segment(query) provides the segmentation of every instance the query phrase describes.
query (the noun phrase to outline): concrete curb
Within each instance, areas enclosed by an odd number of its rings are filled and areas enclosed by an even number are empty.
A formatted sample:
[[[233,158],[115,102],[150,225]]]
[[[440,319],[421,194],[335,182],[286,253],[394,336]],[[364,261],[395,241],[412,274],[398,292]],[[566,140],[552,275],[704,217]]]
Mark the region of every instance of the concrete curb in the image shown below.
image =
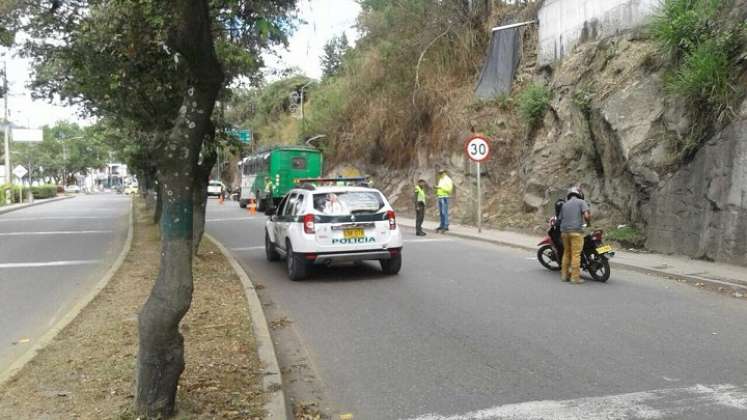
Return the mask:
[[[614,259],[610,261],[610,267],[634,271],[640,273],[679,280],[694,284],[701,283],[715,288],[724,287],[730,288],[735,292],[739,292],[747,295],[747,286],[741,284],[695,276],[690,276],[676,273],[672,273],[628,264],[615,262]],[[488,238],[453,232],[449,231],[448,236],[458,237],[464,239],[473,240],[528,251],[536,252],[537,247],[529,247],[524,245]],[[404,226],[411,228],[415,228],[414,224],[405,223],[399,222]],[[435,230],[423,228],[428,232],[435,233]]]
[[[27,363],[33,359],[38,352],[46,347],[56,336],[62,330],[77,317],[80,312],[106,287],[111,279],[117,272],[124,262],[132,246],[134,217],[134,202],[131,200],[128,234],[121,252],[114,263],[104,275],[96,284],[93,289],[81,299],[61,318],[31,347],[17,359],[4,371],[0,373],[0,384],[4,383],[10,379],[24,367]]]
[[[285,393],[282,386],[282,376],[267,320],[254,285],[246,272],[232,254],[216,239],[207,233],[203,235],[216,245],[231,265],[243,284],[249,307],[252,327],[257,343],[257,349],[259,357],[264,369],[263,386],[265,393],[269,396],[269,400],[265,406],[268,414],[266,418],[271,419],[284,420],[288,419],[287,414]]]
[[[52,198],[35,201],[33,203],[25,204],[11,208],[5,209],[2,207],[0,207],[0,214],[8,213],[14,211],[49,203],[63,200],[67,199],[74,198],[74,196],[63,196],[59,197]]]

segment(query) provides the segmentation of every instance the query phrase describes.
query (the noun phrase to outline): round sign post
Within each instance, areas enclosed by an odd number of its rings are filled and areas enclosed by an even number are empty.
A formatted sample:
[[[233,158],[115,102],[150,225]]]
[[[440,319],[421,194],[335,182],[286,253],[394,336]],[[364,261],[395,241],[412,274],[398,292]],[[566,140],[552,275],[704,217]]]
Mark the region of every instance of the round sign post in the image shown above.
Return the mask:
[[[482,221],[481,185],[481,162],[487,159],[490,154],[490,148],[489,141],[486,137],[479,135],[474,135],[465,140],[465,152],[470,159],[476,163],[477,177],[477,221],[478,233],[482,232],[481,226]]]

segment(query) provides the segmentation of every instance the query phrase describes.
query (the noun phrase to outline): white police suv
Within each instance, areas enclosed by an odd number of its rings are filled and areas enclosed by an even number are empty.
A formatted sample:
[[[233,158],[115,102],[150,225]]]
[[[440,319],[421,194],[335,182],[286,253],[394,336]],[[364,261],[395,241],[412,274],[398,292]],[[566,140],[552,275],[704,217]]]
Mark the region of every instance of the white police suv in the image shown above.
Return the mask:
[[[269,209],[265,212],[270,216],[266,223],[265,240],[266,257],[270,261],[278,261],[282,256],[286,258],[289,279],[294,280],[304,279],[313,265],[366,260],[378,260],[385,274],[397,274],[401,269],[403,240],[394,211],[380,190],[363,186],[341,185],[323,185],[345,183],[359,178],[322,179],[300,180],[301,185],[289,191],[275,209]]]

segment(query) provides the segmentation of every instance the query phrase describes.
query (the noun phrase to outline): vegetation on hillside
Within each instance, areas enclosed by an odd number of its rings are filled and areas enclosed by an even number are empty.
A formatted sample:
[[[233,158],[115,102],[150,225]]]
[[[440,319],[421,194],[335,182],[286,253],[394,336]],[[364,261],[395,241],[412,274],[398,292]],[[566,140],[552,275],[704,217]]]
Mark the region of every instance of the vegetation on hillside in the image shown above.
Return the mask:
[[[237,93],[255,103],[254,112],[236,120],[251,123],[260,138],[259,144],[298,142],[317,135],[327,136],[318,143],[325,151],[331,163],[354,156],[364,161],[401,167],[411,162],[417,150],[456,150],[463,135],[469,132],[470,122],[465,113],[474,100],[472,92],[483,62],[490,35],[490,27],[496,20],[496,14],[510,8],[502,5],[495,9],[484,9],[497,2],[481,2],[422,0],[395,2],[380,0],[362,0],[358,24],[361,35],[354,48],[346,48],[342,37],[330,41],[323,56],[324,76],[319,83],[311,83],[306,89],[303,120],[294,118],[288,110],[288,95],[308,81],[300,76],[293,76],[270,84],[259,91]],[[247,106],[236,104],[233,108],[246,110]]]
[[[651,24],[651,31],[660,48],[670,58],[670,66],[666,81],[668,92],[686,98],[690,104],[695,123],[692,135],[677,145],[685,158],[691,156],[707,138],[711,127],[736,100],[744,95],[744,88],[736,83],[740,76],[740,56],[744,50],[747,32],[747,25],[743,22],[730,23],[725,16],[733,2],[732,0],[664,0],[660,11]]]

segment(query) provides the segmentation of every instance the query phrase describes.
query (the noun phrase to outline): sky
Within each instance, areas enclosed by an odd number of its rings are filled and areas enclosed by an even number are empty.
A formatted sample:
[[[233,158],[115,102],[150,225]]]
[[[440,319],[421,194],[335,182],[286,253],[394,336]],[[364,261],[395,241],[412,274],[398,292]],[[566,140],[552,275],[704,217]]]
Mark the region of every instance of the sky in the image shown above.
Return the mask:
[[[267,79],[272,80],[273,76],[268,73],[274,70],[281,71],[290,67],[297,67],[307,76],[318,79],[322,74],[319,57],[322,56],[324,44],[333,37],[340,35],[345,31],[351,46],[358,37],[357,31],[354,27],[361,8],[355,0],[299,0],[299,6],[300,16],[306,23],[300,26],[290,40],[288,50],[280,52],[279,59],[266,53],[265,60],[268,66]]]
[[[321,75],[320,58],[325,43],[333,37],[345,32],[352,45],[357,37],[357,32],[354,27],[360,7],[355,0],[299,0],[299,13],[305,23],[299,26],[290,40],[287,51],[277,50],[275,55],[265,54],[265,60],[268,67],[265,73],[269,81],[277,77],[271,74],[292,67],[298,68],[308,76],[318,79]],[[39,128],[45,125],[51,125],[60,120],[75,121],[85,125],[90,122],[78,117],[76,108],[53,104],[40,100],[33,100],[26,86],[29,80],[30,66],[28,61],[17,56],[17,51],[2,50],[0,54],[0,61],[7,61],[8,78],[10,93],[8,100],[11,121],[17,125],[32,128]]]

